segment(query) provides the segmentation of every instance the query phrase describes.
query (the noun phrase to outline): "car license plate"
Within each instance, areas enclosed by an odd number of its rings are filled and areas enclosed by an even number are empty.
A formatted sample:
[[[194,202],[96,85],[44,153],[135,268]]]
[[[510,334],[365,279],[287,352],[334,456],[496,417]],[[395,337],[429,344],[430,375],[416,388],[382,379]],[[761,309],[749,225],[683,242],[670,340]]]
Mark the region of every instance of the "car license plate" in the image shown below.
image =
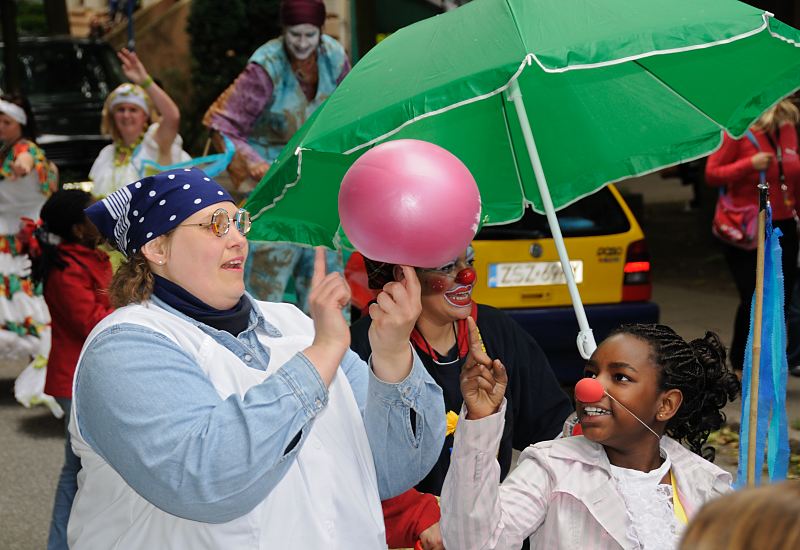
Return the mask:
[[[566,280],[560,262],[517,262],[515,263],[503,263],[489,264],[489,273],[488,284],[489,288],[524,286],[534,286],[566,284]],[[583,262],[578,260],[570,262],[576,283],[581,283],[583,279]]]

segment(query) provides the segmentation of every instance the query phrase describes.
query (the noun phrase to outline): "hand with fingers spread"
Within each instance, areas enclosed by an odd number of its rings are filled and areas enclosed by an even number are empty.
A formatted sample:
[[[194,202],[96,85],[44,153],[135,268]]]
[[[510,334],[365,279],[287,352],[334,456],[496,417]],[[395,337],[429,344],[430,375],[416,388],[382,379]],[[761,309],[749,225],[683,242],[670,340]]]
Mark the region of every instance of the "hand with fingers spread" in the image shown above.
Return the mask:
[[[147,71],[135,52],[130,51],[124,47],[117,55],[122,65],[123,72],[128,79],[135,84],[140,85],[144,82],[146,82],[149,76]]]
[[[467,419],[472,420],[480,419],[495,413],[502,403],[508,381],[507,373],[503,364],[499,359],[492,360],[485,351],[482,340],[475,321],[471,317],[467,319],[469,330],[469,352],[464,363],[460,377],[460,384],[461,390],[467,410]]]
[[[372,366],[376,376],[387,382],[394,383],[401,381],[409,374],[412,364],[412,355],[409,343],[409,337],[421,312],[421,287],[414,268],[402,265],[403,278],[399,281],[394,281],[386,284],[376,298],[376,302],[370,305],[369,312],[372,321],[369,331],[369,336],[372,352]]]
[[[303,352],[316,367],[326,385],[330,384],[343,357],[350,345],[350,330],[341,309],[349,306],[350,298],[350,289],[340,272],[326,273],[325,249],[319,246],[316,251],[309,301],[310,314],[314,322],[315,336],[312,345]]]

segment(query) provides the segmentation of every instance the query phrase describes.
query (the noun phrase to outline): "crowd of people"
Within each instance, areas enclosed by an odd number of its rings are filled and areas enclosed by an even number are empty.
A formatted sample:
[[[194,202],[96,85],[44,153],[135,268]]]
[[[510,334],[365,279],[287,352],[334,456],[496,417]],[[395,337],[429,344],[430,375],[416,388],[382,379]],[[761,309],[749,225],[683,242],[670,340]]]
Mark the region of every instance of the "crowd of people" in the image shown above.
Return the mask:
[[[378,294],[360,320],[350,324],[350,288],[342,275],[342,253],[288,244],[249,242],[250,214],[234,199],[258,184],[292,135],[347,75],[350,65],[342,46],[324,33],[325,7],[321,0],[282,0],[282,35],[258,47],[239,76],[207,110],[203,121],[217,140],[227,137],[237,149],[229,169],[232,190],[190,165],[179,133],[180,109],[131,50],[118,53],[127,82],[109,93],[102,111],[102,131],[112,138],[91,167],[92,192],[59,188],[57,171],[36,144],[35,122],[28,103],[19,96],[0,97],[0,302],[0,345],[6,357],[23,358],[40,383],[26,404],[44,401],[65,415],[66,439],[47,548],[401,548],[659,548],[699,549],[767,547],[794,548],[800,539],[797,483],[730,494],[732,476],[715,465],[707,437],[725,422],[721,409],[739,394],[755,268],[755,250],[719,238],[741,299],[729,353],[714,332],[689,342],[664,325],[625,325],[603,341],[587,362],[584,376],[601,384],[603,394],[571,400],[561,388],[539,343],[504,313],[471,299],[477,278],[472,247],[435,269],[365,260],[370,286]],[[800,111],[787,99],[767,111],[741,140],[728,137],[708,160],[705,179],[740,207],[756,203],[759,171],[778,184],[769,188],[775,226],[781,230],[787,314],[791,313],[797,272],[800,177],[796,127]],[[293,285],[297,306],[282,300]],[[764,527],[781,517],[786,529]],[[516,467],[511,463],[514,449],[522,452]],[[800,359],[790,371],[800,376]]]

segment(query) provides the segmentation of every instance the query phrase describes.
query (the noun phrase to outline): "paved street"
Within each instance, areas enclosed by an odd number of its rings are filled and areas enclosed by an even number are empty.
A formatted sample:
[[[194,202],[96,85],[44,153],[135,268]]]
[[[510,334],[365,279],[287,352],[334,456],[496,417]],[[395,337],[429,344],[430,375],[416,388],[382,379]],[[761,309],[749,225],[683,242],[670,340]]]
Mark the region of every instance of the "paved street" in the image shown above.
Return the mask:
[[[683,187],[673,180],[661,181],[658,176],[651,176],[625,185],[628,191],[643,193],[645,197],[644,220],[653,258],[655,279],[654,300],[661,305],[662,320],[687,338],[700,337],[707,328],[719,332],[725,342],[729,341],[733,314],[736,304],[734,293],[718,251],[711,240],[709,228],[711,210],[684,212],[683,204],[689,197],[689,188]],[[13,378],[20,369],[0,366],[0,497],[0,547],[9,550],[44,549],[46,539],[53,493],[63,453],[62,424],[43,408],[27,410],[16,404],[13,397]],[[790,378],[790,420],[800,419],[800,379]],[[728,408],[729,421],[738,422],[739,412],[737,403]],[[733,469],[736,465],[726,459],[720,465]]]

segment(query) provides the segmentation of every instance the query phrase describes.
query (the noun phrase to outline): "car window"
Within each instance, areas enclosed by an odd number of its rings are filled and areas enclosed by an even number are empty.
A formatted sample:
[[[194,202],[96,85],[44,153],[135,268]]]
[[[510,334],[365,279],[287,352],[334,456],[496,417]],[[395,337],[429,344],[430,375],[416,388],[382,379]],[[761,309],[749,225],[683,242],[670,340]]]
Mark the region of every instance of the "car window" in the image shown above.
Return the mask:
[[[113,50],[100,44],[85,44],[65,42],[49,42],[47,43],[21,43],[19,47],[21,68],[23,79],[23,91],[32,103],[57,97],[62,100],[80,101],[93,98],[103,99],[123,78],[113,58]],[[4,68],[0,65],[0,78]]]
[[[605,186],[597,192],[557,212],[560,227],[564,237],[578,237],[624,233],[630,229],[630,224],[624,212],[615,197]],[[544,215],[536,213],[530,208],[526,208],[523,217],[519,220],[510,224],[484,227],[475,238],[479,240],[501,240],[550,238],[552,235]]]

